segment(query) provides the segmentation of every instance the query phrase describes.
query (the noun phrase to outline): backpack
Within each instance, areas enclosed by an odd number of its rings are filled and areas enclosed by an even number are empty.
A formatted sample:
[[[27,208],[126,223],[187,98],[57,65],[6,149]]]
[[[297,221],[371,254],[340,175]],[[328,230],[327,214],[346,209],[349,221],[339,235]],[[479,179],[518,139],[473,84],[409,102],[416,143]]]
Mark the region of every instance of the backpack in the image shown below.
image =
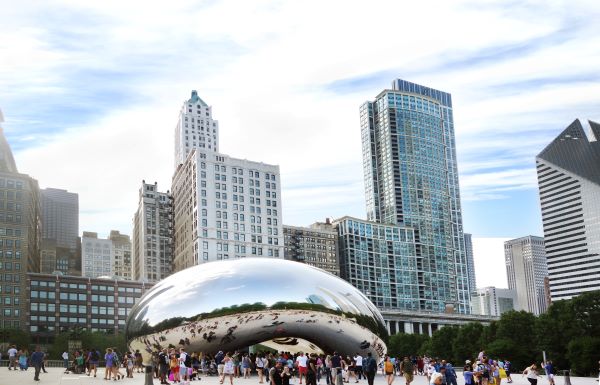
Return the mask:
[[[409,360],[407,361],[402,361],[402,368],[404,373],[413,373],[414,368],[413,363]]]
[[[367,360],[367,371],[370,372],[376,372],[377,370],[377,364],[375,359],[371,357],[368,357]]]
[[[384,364],[384,369],[386,373],[393,373],[393,365],[391,361],[385,361]]]
[[[192,365],[192,361],[191,356],[190,354],[186,354],[186,357],[184,363],[187,368],[190,368]]]
[[[98,351],[92,351],[91,354],[91,360],[94,361],[98,361],[99,359],[99,355]]]

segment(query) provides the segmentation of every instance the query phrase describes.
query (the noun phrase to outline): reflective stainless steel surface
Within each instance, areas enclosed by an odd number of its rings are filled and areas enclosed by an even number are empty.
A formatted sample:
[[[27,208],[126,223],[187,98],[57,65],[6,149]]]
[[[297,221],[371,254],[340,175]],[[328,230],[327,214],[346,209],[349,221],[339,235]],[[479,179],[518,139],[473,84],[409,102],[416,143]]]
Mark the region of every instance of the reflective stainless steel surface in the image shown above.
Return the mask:
[[[143,352],[144,362],[150,362],[150,352],[170,346],[185,345],[188,350],[213,353],[241,348],[265,341],[275,340],[277,346],[286,346],[288,351],[299,350],[294,346],[307,346],[297,340],[305,340],[326,352],[338,351],[343,354],[371,353],[382,358],[387,349],[383,340],[388,339],[383,317],[365,295],[345,281],[320,269],[296,262],[266,258],[248,258],[207,263],[192,267],[172,275],[157,284],[141,298],[131,311],[127,321],[126,332],[131,349],[138,349]]]

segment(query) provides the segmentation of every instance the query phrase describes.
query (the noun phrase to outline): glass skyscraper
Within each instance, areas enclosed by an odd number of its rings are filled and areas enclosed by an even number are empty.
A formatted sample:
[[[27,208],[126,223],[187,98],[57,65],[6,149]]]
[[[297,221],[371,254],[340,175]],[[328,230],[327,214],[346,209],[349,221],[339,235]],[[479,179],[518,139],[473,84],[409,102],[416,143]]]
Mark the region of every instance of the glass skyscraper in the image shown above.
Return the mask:
[[[364,171],[368,220],[377,222],[411,227],[415,229],[416,258],[416,274],[403,278],[403,284],[417,287],[415,300],[418,304],[418,310],[435,312],[453,310],[458,313],[470,313],[469,284],[461,212],[451,94],[399,79],[393,81],[392,88],[384,90],[371,102],[361,105],[360,112]]]

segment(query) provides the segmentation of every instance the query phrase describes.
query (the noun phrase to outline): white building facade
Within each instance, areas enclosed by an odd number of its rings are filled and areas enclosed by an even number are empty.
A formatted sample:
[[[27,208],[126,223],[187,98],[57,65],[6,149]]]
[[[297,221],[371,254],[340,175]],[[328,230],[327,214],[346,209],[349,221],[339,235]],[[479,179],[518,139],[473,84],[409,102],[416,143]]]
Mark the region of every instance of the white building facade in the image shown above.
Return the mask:
[[[505,249],[505,259],[509,288],[516,291],[517,295],[517,301],[515,305],[515,310],[524,310],[532,313],[538,315],[544,312],[548,306],[546,302],[544,284],[544,280],[548,275],[548,271],[544,246],[544,238],[533,236],[525,236],[517,239],[506,241],[504,245]]]
[[[131,242],[129,236],[121,234],[118,231],[112,230],[108,239],[102,239],[98,238],[98,234],[94,232],[84,232],[81,239],[82,245],[82,276],[91,278],[95,278],[104,276],[111,277],[118,279],[131,280],[132,276],[131,269]]]
[[[215,260],[250,257],[284,258],[284,240],[281,209],[281,191],[279,166],[235,158],[219,153],[218,122],[212,118],[212,110],[198,95],[196,91],[192,91],[191,98],[183,103],[175,135],[175,171],[172,182],[173,210],[173,269],[178,271],[194,265]]]
[[[284,244],[281,208],[281,197],[280,174],[278,166],[234,158],[221,154],[200,150],[192,150],[185,163],[179,167],[173,179],[174,221],[174,267],[176,271],[198,264],[214,260],[249,257],[263,257],[284,258]]]
[[[212,108],[205,103],[198,95],[196,90],[193,90],[190,99],[184,102],[181,109],[175,132],[175,169],[177,169],[178,165],[184,163],[192,149],[196,148],[211,152],[218,153],[219,133],[218,121],[212,119]]]
[[[549,276],[549,289],[552,302],[571,298],[586,292],[600,290],[600,123],[577,118],[536,157],[538,184]]]
[[[170,193],[159,192],[156,183],[148,184],[143,181],[139,193],[138,209],[134,216],[134,227],[132,239],[132,276],[134,281],[156,282],[167,277],[172,272],[173,252],[173,203]]]
[[[471,299],[472,313],[475,314],[489,316],[495,316],[499,317],[503,313],[509,311],[514,310],[517,302],[517,294],[515,290],[492,287],[478,288],[471,295]]]

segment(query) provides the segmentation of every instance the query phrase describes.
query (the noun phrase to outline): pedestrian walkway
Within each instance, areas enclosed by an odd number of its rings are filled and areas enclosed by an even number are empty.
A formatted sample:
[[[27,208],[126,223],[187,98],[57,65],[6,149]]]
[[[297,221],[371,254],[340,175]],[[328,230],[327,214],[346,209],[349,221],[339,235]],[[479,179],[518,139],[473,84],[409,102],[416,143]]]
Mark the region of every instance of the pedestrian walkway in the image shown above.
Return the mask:
[[[49,368],[47,373],[41,373],[39,382],[33,381],[33,367],[26,371],[9,371],[5,366],[0,369],[0,385],[28,385],[32,384],[49,385],[144,385],[144,374],[138,373],[134,373],[134,378],[125,379],[118,381],[107,381],[103,379],[104,373],[104,368],[99,369],[97,378],[74,374],[64,374],[63,369],[59,368]],[[596,378],[586,377],[571,377],[571,385],[598,385]],[[219,385],[218,377],[204,377],[199,381],[191,381],[190,385]],[[234,385],[254,385],[258,384],[257,376],[253,376],[249,379],[238,378],[234,379]],[[529,385],[528,381],[520,375],[513,374],[513,385]],[[412,385],[428,385],[425,376],[416,376]],[[375,385],[385,385],[385,378],[380,374],[376,376]],[[400,377],[396,377],[393,385],[406,385],[404,379]],[[562,376],[556,376],[556,385],[564,385],[564,381]],[[541,377],[538,382],[539,385],[549,385],[545,377]],[[464,385],[462,378],[462,373],[458,373],[459,377],[458,385]],[[160,380],[154,379],[154,385],[160,385]],[[359,385],[367,385],[366,381],[362,380]],[[292,384],[299,385],[296,378]],[[321,381],[319,385],[325,385],[325,381]],[[502,385],[508,385],[503,380]]]

